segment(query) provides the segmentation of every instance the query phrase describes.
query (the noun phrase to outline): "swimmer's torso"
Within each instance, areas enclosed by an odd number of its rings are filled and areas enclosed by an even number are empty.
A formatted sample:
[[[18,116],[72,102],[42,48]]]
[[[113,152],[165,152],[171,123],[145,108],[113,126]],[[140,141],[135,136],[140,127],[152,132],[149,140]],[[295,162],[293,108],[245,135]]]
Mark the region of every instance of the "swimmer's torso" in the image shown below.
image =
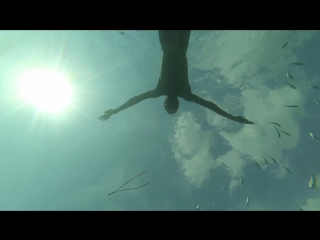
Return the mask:
[[[181,97],[185,94],[191,92],[191,88],[188,79],[188,68],[187,61],[186,52],[179,49],[175,48],[171,51],[163,52],[162,62],[160,75],[156,90],[159,91],[160,95],[175,96]]]

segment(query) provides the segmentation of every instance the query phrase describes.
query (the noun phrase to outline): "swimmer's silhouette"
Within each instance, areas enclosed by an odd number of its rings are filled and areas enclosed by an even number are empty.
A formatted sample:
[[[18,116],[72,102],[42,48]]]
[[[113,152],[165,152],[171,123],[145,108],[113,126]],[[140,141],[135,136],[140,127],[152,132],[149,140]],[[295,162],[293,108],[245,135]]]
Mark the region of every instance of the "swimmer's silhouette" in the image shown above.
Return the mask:
[[[164,102],[164,106],[168,114],[172,114],[176,113],[179,107],[179,102],[178,97],[185,99],[187,101],[196,103],[209,109],[224,117],[237,122],[247,124],[254,124],[254,123],[240,116],[233,116],[223,110],[212,102],[205,100],[191,92],[188,76],[188,69],[187,58],[186,56],[191,30],[159,30],[159,38],[163,54],[162,57],[162,62],[160,76],[156,88],[134,97],[129,100],[118,108],[105,111],[105,114],[99,117],[100,120],[104,121],[108,120],[111,116],[148,98],[157,98],[161,96],[167,96]]]

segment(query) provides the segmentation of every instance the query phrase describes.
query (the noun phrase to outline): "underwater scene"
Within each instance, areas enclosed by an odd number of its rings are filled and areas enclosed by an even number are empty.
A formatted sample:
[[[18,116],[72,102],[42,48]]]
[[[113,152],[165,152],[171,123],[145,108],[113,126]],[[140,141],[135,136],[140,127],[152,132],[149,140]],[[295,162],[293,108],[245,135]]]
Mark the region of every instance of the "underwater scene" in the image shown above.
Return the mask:
[[[320,31],[302,30],[97,30],[49,30],[7,31],[1,30],[0,35],[0,125],[2,129],[0,159],[0,210],[38,210],[160,211],[320,211],[320,190],[317,182],[320,176]]]

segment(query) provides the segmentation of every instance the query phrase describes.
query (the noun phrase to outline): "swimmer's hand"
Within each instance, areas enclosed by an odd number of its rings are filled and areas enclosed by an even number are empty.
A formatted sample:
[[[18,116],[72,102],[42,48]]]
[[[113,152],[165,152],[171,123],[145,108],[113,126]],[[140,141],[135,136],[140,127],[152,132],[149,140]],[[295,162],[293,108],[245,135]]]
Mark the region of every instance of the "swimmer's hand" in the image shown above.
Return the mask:
[[[114,113],[115,112],[111,109],[108,110],[104,112],[105,114],[99,117],[98,117],[101,121],[105,121],[109,119]]]
[[[253,122],[248,120],[243,117],[239,116],[235,116],[233,120],[240,123],[247,124],[251,124],[251,125],[255,123]]]

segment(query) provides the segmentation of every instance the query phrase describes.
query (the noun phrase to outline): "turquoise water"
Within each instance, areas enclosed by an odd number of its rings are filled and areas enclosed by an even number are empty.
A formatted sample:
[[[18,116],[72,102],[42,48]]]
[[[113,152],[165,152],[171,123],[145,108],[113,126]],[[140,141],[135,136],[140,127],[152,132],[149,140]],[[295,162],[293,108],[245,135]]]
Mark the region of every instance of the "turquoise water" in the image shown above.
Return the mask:
[[[193,93],[216,104],[230,114],[244,116],[256,125],[244,125],[220,116],[210,110],[196,104],[180,99],[180,108],[175,115],[168,115],[163,106],[164,96],[143,101],[110,117],[107,121],[98,121],[105,110],[117,108],[132,97],[155,88],[159,77],[162,54],[157,31],[123,31],[0,31],[0,87],[1,100],[0,125],[2,129],[0,159],[0,210],[185,210],[196,211],[199,204],[200,211],[223,210],[299,210],[320,210],[320,192],[316,185],[313,189],[308,186],[311,175],[316,179],[320,173],[320,142],[309,135],[320,136],[319,123],[320,104],[319,89],[307,85],[320,86],[319,67],[320,62],[319,31],[192,31],[187,54],[189,67],[189,80]],[[40,71],[62,74],[72,90],[63,108],[52,112],[45,101],[51,92],[62,94],[65,90],[51,86],[48,91],[36,87],[30,90],[26,73]],[[136,188],[150,182],[141,188],[109,194],[143,171],[147,171],[130,182],[122,188]],[[58,95],[51,105],[66,99],[63,95]],[[33,101],[21,95],[27,88]],[[40,80],[46,81],[52,78],[41,75]],[[26,79],[27,85],[22,89],[21,80]],[[259,168],[253,162],[252,157],[257,161]],[[283,105],[295,105],[299,107],[287,107]],[[298,62],[304,65],[289,65]],[[280,127],[269,122],[279,123]],[[275,159],[276,164],[267,154]]]

